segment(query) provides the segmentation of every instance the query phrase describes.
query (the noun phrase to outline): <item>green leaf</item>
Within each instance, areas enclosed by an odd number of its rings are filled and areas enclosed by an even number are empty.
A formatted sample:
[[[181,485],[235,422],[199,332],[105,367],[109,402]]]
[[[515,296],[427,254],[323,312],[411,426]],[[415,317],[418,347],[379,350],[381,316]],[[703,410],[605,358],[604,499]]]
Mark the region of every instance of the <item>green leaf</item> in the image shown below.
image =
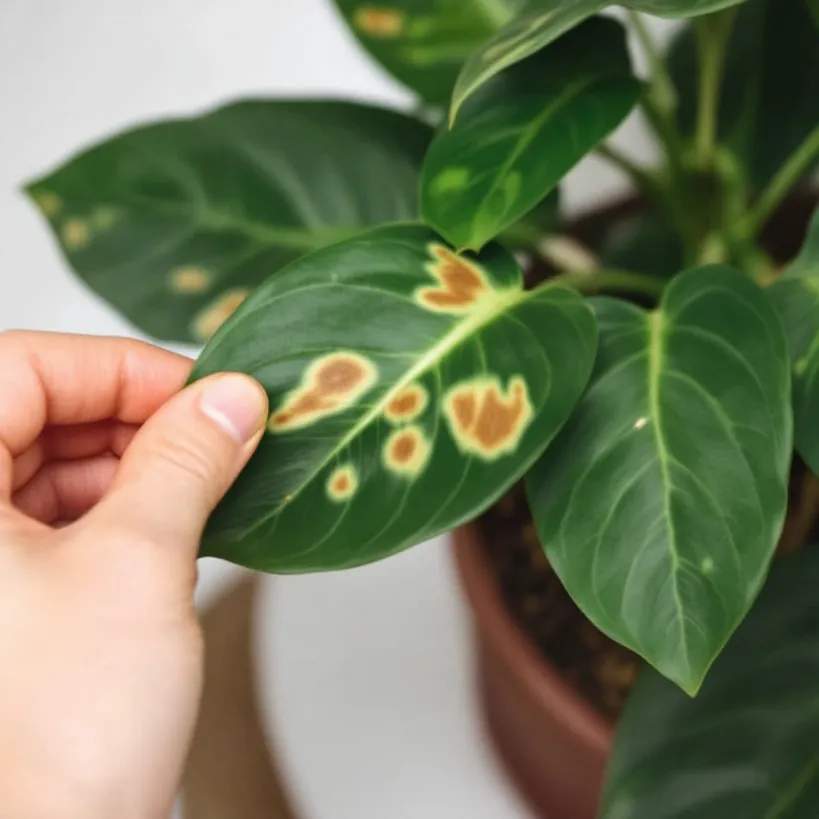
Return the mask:
[[[804,0],[748,0],[738,12],[728,49],[718,117],[719,136],[747,167],[749,181],[757,188],[764,186],[819,122],[819,94],[815,83],[819,72],[819,39]],[[669,54],[670,70],[678,92],[678,116],[681,129],[686,134],[694,134],[698,104],[698,55],[696,39],[690,28],[685,28],[673,42]]]
[[[336,6],[353,33],[366,50],[391,74],[430,103],[445,105],[448,101],[459,71],[465,59],[482,43],[510,20],[524,5],[527,0],[372,0],[335,0]]]
[[[540,539],[558,576],[585,614],[606,634],[635,651],[688,692],[695,693],[716,656],[748,610],[762,584],[784,520],[792,442],[790,377],[785,339],[779,319],[763,293],[748,278],[730,268],[716,266],[687,271],[673,279],[654,313],[612,298],[595,300],[601,342],[590,386],[565,429],[528,476],[528,492]]]
[[[419,169],[433,132],[428,126],[398,113],[350,103],[311,101],[238,103],[197,118],[152,124],[116,137],[76,157],[55,172],[29,185],[28,191],[48,219],[70,264],[83,281],[149,336],[172,341],[203,342],[251,289],[300,255],[358,232],[362,227],[416,218]]]
[[[677,230],[655,210],[633,216],[614,224],[605,236],[599,253],[602,266],[666,278],[670,278],[678,272],[684,263],[684,250]]]
[[[590,20],[549,48],[494,78],[469,101],[451,130],[443,128],[432,143],[422,171],[421,206],[423,218],[458,248],[478,249],[533,208],[585,154],[601,142],[624,120],[639,98],[641,86],[631,75],[624,30],[617,21],[599,18]]]
[[[819,358],[819,210],[816,210],[806,243],[800,254],[780,278],[767,291],[781,318],[786,331],[791,361],[793,365],[793,402],[796,448],[813,473],[819,474]]]
[[[819,0],[807,0],[808,6],[812,14],[817,25],[819,27]]]
[[[815,819],[819,802],[819,699],[819,548],[812,547],[777,564],[756,605],[713,668],[698,697],[693,701],[649,669],[640,680],[618,725],[599,819]]]
[[[615,4],[608,0],[530,0],[525,10],[478,49],[466,62],[458,77],[453,93],[450,114],[451,121],[455,120],[465,100],[495,75],[546,47],[578,24],[602,10]],[[735,5],[744,0],[633,0],[621,4],[638,11],[670,18],[697,16]]]
[[[335,569],[375,561],[471,519],[523,475],[567,419],[587,383],[595,355],[596,329],[592,310],[578,294],[555,284],[524,292],[518,263],[498,245],[491,245],[478,257],[457,256],[426,227],[394,226],[376,230],[302,258],[258,289],[206,346],[194,369],[194,378],[226,370],[244,371],[259,379],[270,395],[271,414],[268,431],[253,459],[213,516],[203,542],[203,552],[271,573]]]

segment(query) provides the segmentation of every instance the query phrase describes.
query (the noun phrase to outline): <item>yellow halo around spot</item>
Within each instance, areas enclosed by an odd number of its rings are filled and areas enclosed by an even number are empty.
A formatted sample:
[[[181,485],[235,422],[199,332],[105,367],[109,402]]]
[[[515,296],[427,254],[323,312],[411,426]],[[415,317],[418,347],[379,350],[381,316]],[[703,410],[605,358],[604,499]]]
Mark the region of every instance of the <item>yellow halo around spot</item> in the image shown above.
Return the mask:
[[[63,226],[61,233],[64,245],[71,250],[81,249],[87,245],[91,237],[91,233],[87,224],[84,220],[74,218],[66,221]]]
[[[414,424],[395,430],[388,438],[382,449],[382,463],[388,471],[401,477],[414,479],[424,471],[433,449],[422,428]]]
[[[169,283],[172,290],[177,293],[184,294],[198,294],[204,292],[209,288],[212,278],[210,273],[203,268],[193,265],[174,268],[169,275]]]
[[[326,490],[329,498],[334,502],[340,503],[349,500],[356,492],[358,488],[358,476],[355,467],[351,464],[346,464],[336,468],[329,476],[326,486]]]
[[[405,386],[389,401],[384,411],[385,418],[390,422],[396,424],[408,423],[418,418],[425,410],[429,402],[429,396],[427,390],[420,384],[416,383]]]
[[[378,381],[378,369],[371,360],[353,351],[338,351],[317,358],[307,367],[298,386],[286,394],[283,400],[271,413],[267,429],[273,433],[283,433],[310,426],[327,417],[345,411],[354,405]]]
[[[525,379],[520,374],[510,377],[506,390],[502,388],[500,380],[494,376],[483,376],[458,383],[447,392],[443,404],[443,411],[453,437],[462,452],[476,455],[484,460],[492,461],[515,452],[534,414]]]
[[[249,290],[242,288],[235,288],[222,293],[215,301],[199,313],[194,319],[191,327],[191,331],[194,338],[202,342],[207,341],[235,311],[249,295]]]

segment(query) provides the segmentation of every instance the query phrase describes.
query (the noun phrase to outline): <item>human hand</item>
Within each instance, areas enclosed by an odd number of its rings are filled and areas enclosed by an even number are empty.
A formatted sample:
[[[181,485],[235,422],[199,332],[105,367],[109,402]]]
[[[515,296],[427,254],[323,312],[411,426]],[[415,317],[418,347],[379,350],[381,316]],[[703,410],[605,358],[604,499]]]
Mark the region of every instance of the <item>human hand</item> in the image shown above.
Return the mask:
[[[0,816],[4,819],[159,819],[169,812],[194,724],[201,684],[203,646],[193,604],[198,542],[207,517],[254,450],[263,433],[268,403],[260,386],[246,376],[220,375],[198,382],[178,394],[190,370],[190,361],[145,344],[126,340],[15,332],[0,334],[0,700]]]

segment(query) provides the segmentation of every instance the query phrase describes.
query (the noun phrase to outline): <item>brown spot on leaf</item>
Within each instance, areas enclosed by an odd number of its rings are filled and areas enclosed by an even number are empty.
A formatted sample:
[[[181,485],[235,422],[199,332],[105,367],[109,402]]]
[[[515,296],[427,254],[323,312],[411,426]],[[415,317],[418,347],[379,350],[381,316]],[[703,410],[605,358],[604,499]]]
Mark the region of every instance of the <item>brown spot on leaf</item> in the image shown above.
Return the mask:
[[[348,464],[337,468],[332,472],[328,480],[327,487],[328,494],[332,500],[338,502],[347,500],[354,495],[358,487],[358,480],[356,470],[351,464]]]
[[[433,244],[429,250],[436,259],[427,266],[427,270],[438,282],[437,286],[423,287],[417,291],[417,297],[423,306],[433,311],[458,313],[468,311],[479,301],[480,297],[491,290],[480,268],[464,257],[441,245]]]
[[[192,327],[192,335],[197,339],[203,342],[208,340],[236,310],[250,294],[246,288],[236,288],[224,292],[212,303],[198,314],[194,319]]]
[[[483,295],[491,290],[481,269],[466,258],[441,245],[430,245],[430,251],[436,260],[427,265],[427,270],[439,283],[433,287],[422,287],[417,292],[417,298],[426,309],[442,313],[463,313],[475,306]]]
[[[392,423],[406,423],[415,419],[424,411],[428,402],[428,393],[420,384],[410,384],[398,392],[389,402],[385,410],[385,417]]]
[[[287,395],[279,408],[272,413],[268,426],[270,432],[283,432],[308,426],[327,416],[343,411],[351,406],[370,389],[377,379],[377,370],[371,361],[361,355],[350,352],[329,353],[313,362],[306,370],[301,385]]]
[[[382,7],[367,7],[361,6],[355,13],[353,17],[354,26],[363,33],[372,37],[385,38],[394,38],[400,36],[404,30],[405,20],[404,12],[398,9]]]
[[[444,410],[454,438],[462,451],[473,453],[487,460],[494,460],[501,456],[515,451],[525,430],[533,416],[526,383],[522,377],[515,376],[510,379],[508,387],[504,392],[496,378],[478,378],[453,387],[444,401]]]
[[[415,477],[422,472],[429,458],[431,447],[422,428],[417,425],[411,425],[395,432],[388,438],[383,450],[383,463],[390,472],[405,477]]]

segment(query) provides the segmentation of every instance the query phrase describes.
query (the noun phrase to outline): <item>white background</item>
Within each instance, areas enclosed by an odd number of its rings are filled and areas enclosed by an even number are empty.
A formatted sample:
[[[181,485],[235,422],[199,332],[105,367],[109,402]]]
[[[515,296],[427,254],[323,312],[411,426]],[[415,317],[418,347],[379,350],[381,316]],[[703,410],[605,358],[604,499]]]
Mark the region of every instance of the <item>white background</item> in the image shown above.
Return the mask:
[[[13,327],[103,334],[134,334],[131,329],[78,283],[61,261],[43,223],[19,191],[22,182],[51,169],[74,151],[124,127],[162,116],[192,113],[242,96],[346,96],[402,106],[409,97],[360,52],[325,0],[0,0],[0,330]],[[288,771],[294,777],[297,800],[311,819],[446,819],[523,816],[522,808],[508,792],[481,743],[469,686],[467,636],[441,544],[378,566],[334,577],[282,579],[273,600],[263,600],[265,623],[259,642],[261,674],[282,707],[271,711]],[[622,180],[593,160],[573,173],[564,198],[571,210],[616,189]],[[639,125],[631,121],[618,135],[620,145],[643,156],[648,149]],[[230,571],[222,564],[209,564],[203,570],[204,595]],[[382,669],[372,676],[361,671],[369,667]]]

